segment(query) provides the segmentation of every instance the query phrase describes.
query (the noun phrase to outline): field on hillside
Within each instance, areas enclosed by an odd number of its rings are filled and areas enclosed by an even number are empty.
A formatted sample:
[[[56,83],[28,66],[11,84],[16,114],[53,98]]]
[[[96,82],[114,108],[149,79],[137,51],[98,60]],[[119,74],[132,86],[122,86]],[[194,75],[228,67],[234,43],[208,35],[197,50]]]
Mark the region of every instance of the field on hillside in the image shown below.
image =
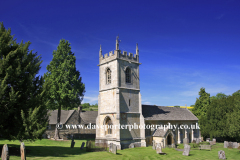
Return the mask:
[[[66,160],[93,159],[125,159],[123,160],[134,159],[138,160],[140,159],[144,160],[157,159],[171,159],[169,160],[179,159],[186,160],[184,159],[208,160],[218,160],[218,151],[223,150],[225,151],[226,157],[229,160],[235,160],[240,159],[240,151],[236,149],[223,148],[223,143],[218,143],[212,146],[212,150],[199,150],[196,148],[191,148],[190,156],[183,156],[181,151],[177,151],[172,148],[164,148],[163,152],[167,153],[167,155],[158,155],[155,150],[152,149],[152,146],[120,150],[118,150],[116,155],[108,152],[86,152],[86,150],[80,150],[80,145],[81,147],[82,142],[86,142],[86,140],[75,140],[75,148],[70,148],[71,140],[65,141],[57,141],[44,139],[32,143],[30,142],[25,142],[26,150],[27,160],[57,160],[62,159]],[[10,157],[11,160],[20,160],[19,146],[20,148],[20,142],[16,141],[0,140],[0,145],[2,148],[3,144],[8,144],[9,147]],[[12,156],[13,153],[16,156]],[[182,148],[181,144],[179,147]],[[12,148],[15,147],[16,149]]]

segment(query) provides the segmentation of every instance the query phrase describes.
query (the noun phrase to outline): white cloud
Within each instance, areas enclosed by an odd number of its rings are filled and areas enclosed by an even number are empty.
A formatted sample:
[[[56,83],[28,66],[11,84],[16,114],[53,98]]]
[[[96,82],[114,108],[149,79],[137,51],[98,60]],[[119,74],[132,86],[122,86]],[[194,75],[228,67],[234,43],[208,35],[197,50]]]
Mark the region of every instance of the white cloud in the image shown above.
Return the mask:
[[[88,103],[93,104],[98,103],[98,97],[96,96],[91,97],[89,96],[84,96],[84,98],[82,102],[83,103]]]

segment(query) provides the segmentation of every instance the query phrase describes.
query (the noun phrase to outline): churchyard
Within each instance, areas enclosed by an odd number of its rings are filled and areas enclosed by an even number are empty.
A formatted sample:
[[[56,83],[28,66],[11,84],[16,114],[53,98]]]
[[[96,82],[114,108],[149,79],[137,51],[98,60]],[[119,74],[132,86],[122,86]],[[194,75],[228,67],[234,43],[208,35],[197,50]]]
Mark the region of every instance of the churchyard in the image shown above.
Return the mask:
[[[38,159],[45,160],[57,160],[62,159],[67,160],[82,159],[143,159],[147,159],[145,160],[154,159],[190,159],[205,160],[209,160],[218,159],[218,153],[220,150],[224,150],[227,160],[235,160],[240,158],[240,150],[235,148],[231,149],[227,148],[224,148],[224,143],[216,143],[216,145],[212,145],[211,151],[209,150],[199,150],[199,148],[193,145],[196,144],[190,144],[191,147],[189,156],[184,156],[182,151],[184,147],[183,144],[178,145],[178,149],[181,151],[178,151],[173,148],[163,148],[162,152],[166,153],[166,155],[160,155],[155,152],[157,151],[152,149],[152,146],[144,147],[131,148],[122,150],[117,150],[117,154],[110,153],[105,151],[103,152],[86,152],[86,148],[80,150],[82,142],[86,142],[88,140],[74,140],[75,144],[74,148],[71,148],[71,140],[61,141],[57,141],[46,139],[38,140],[34,142],[25,142],[26,152],[26,156],[28,160],[34,160]],[[16,141],[0,140],[1,149],[4,144],[8,144],[10,156],[11,160],[20,160],[20,142]]]

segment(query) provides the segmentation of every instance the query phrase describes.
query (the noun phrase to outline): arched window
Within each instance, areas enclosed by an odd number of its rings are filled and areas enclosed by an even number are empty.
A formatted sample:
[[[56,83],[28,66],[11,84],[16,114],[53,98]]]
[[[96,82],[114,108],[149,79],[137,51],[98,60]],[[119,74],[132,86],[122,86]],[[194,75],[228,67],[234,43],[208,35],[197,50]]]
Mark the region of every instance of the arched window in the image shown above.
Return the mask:
[[[107,135],[108,134],[112,134],[112,122],[110,118],[108,116],[105,122],[106,127],[105,134]]]
[[[107,82],[105,83],[110,84],[111,82],[111,70],[108,68],[106,72],[106,78]]]
[[[125,75],[126,73],[126,83],[131,83],[131,71],[129,67],[127,67],[126,70]]]

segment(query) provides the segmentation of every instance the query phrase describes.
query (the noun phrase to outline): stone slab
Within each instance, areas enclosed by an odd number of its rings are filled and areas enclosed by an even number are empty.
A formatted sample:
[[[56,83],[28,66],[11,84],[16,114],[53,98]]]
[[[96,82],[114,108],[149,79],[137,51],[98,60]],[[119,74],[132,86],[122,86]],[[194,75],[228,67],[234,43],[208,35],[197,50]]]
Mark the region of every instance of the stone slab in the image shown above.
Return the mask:
[[[237,142],[233,142],[233,148],[238,148],[238,143]]]
[[[187,144],[188,146],[189,142],[189,139],[188,138],[184,138],[183,141],[183,145]]]
[[[112,147],[112,152],[113,154],[117,154],[117,148],[116,144],[113,144]]]
[[[210,145],[214,145],[216,143],[213,141],[209,141]]]
[[[9,154],[9,152],[7,144],[4,144],[2,150],[2,155],[1,156],[2,160],[9,160],[10,159]]]
[[[134,142],[134,147],[141,147],[141,142],[136,142],[135,144]]]
[[[109,152],[112,152],[113,148],[113,143],[110,143],[109,146]]]
[[[196,138],[196,144],[198,144],[202,141],[201,140],[200,138]]]
[[[131,143],[129,146],[129,148],[134,148],[134,143]]]
[[[228,148],[228,141],[224,141],[224,148]]]
[[[185,144],[184,146],[184,150],[182,155],[189,156],[191,146],[190,148],[190,145]]]
[[[221,149],[218,153],[219,160],[220,159],[226,159],[225,152],[222,150]]]
[[[162,153],[162,148],[160,143],[156,143],[156,152],[157,154]]]
[[[156,149],[155,145],[155,141],[152,141],[152,149],[155,150]]]
[[[228,142],[228,148],[233,149],[233,142]]]

